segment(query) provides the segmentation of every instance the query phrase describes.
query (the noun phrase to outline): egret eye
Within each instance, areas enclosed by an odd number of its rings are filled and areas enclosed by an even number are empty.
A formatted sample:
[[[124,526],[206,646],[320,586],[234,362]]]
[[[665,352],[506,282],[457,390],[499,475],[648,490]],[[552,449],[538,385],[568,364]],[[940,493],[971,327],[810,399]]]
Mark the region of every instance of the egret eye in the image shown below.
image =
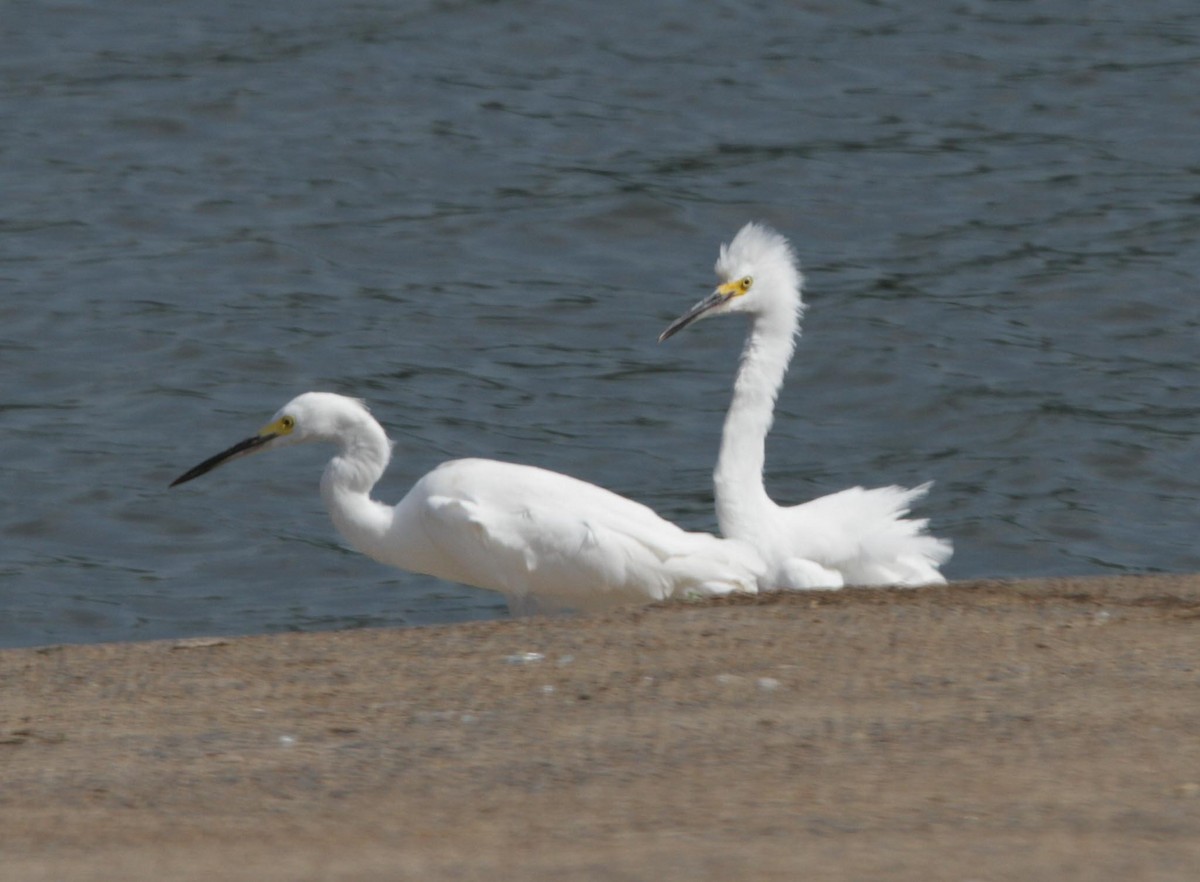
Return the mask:
[[[280,422],[280,426],[284,429],[289,431],[293,429],[295,424],[295,420],[292,416],[288,415],[281,418]]]
[[[753,283],[753,278],[750,276],[746,276],[741,279],[738,284],[742,291],[744,293],[752,287]]]

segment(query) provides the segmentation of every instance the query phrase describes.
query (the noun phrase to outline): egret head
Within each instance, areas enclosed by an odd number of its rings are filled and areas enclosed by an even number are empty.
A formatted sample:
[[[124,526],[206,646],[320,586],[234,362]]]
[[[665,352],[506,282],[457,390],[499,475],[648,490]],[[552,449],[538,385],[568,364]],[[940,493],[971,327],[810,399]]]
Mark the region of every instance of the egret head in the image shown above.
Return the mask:
[[[765,225],[752,222],[745,225],[729,244],[722,245],[715,269],[720,282],[714,292],[670,324],[659,337],[661,342],[701,318],[728,313],[745,313],[753,315],[771,315],[782,311],[797,314],[802,308],[800,289],[802,281],[797,259],[788,241],[781,235]]]
[[[365,405],[360,401],[332,393],[308,392],[295,398],[278,411],[271,420],[254,435],[211,457],[183,474],[171,483],[172,487],[192,480],[231,460],[262,451],[312,441],[336,441],[345,436],[348,425],[367,411]]]

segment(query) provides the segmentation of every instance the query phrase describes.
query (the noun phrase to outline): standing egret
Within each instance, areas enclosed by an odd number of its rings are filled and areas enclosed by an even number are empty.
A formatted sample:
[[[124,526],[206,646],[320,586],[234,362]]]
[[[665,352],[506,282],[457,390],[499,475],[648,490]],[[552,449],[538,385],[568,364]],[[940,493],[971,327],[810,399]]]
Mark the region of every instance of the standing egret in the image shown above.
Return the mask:
[[[539,468],[482,459],[461,459],[444,463],[423,476],[395,508],[373,500],[369,494],[389,464],[393,444],[362,402],[333,393],[307,392],[287,403],[258,433],[187,471],[170,485],[185,483],[232,459],[256,452],[311,441],[331,442],[338,450],[324,472],[319,488],[337,530],[357,550],[384,564],[502,593],[514,612],[563,609],[592,610],[682,596],[756,591],[765,569],[758,554],[745,544],[685,531],[661,518],[645,506],[591,484]]]
[[[946,582],[938,568],[952,555],[951,543],[926,534],[927,521],[906,519],[910,506],[926,494],[929,484],[910,489],[894,486],[871,489],[856,487],[786,508],[771,501],[764,486],[765,440],[773,421],[773,408],[793,353],[803,307],[801,296],[802,277],[789,241],[769,227],[749,222],[728,245],[722,245],[715,269],[721,282],[712,294],[668,326],[659,339],[663,341],[704,316],[741,313],[751,317],[751,327],[745,343],[724,428],[714,482],[718,521],[723,535],[753,544],[766,560],[769,582],[781,588],[836,588],[845,585],[917,585]]]

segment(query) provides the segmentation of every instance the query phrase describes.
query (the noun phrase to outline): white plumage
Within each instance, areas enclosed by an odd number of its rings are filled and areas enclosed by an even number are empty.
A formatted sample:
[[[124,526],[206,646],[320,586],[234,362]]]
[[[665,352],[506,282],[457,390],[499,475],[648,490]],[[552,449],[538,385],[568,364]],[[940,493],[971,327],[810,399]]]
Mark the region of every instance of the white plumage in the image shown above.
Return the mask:
[[[751,321],[734,386],[732,402],[725,421],[714,481],[718,521],[724,536],[743,540],[761,552],[768,568],[768,581],[781,589],[836,588],[845,585],[916,585],[945,582],[938,568],[952,555],[951,543],[927,534],[927,520],[907,518],[911,505],[927,494],[929,483],[911,489],[894,486],[871,489],[855,487],[796,506],[783,507],[770,500],[764,485],[765,441],[772,424],[774,405],[794,350],[803,304],[801,296],[802,275],[788,240],[767,226],[751,223],[743,227],[728,245],[722,245],[715,269],[721,282],[713,293],[671,324],[660,337],[662,341],[703,316],[731,313],[747,314]]]
[[[256,434],[181,475],[171,486],[191,480],[231,459],[257,451],[312,441],[331,442],[338,450],[321,477],[321,494],[336,528],[352,546],[376,560],[403,569],[502,593],[514,612],[567,609],[591,610],[681,596],[756,591],[766,569],[756,551],[742,543],[685,531],[661,518],[647,507],[589,483],[535,467],[481,459],[447,461],[423,476],[394,508],[369,498],[371,491],[389,464],[393,444],[362,402],[332,393],[308,392],[289,402]]]

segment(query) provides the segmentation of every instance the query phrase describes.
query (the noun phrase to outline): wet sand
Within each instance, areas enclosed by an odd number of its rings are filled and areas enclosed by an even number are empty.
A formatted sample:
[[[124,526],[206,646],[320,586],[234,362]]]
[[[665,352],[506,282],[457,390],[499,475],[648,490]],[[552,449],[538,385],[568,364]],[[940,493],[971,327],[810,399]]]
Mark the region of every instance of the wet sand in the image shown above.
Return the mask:
[[[779,595],[655,607],[573,619],[533,619],[426,628],[0,651],[0,878],[7,880],[556,880],[839,879],[870,880],[1167,880],[1200,878],[1200,576],[967,583],[934,589]]]

